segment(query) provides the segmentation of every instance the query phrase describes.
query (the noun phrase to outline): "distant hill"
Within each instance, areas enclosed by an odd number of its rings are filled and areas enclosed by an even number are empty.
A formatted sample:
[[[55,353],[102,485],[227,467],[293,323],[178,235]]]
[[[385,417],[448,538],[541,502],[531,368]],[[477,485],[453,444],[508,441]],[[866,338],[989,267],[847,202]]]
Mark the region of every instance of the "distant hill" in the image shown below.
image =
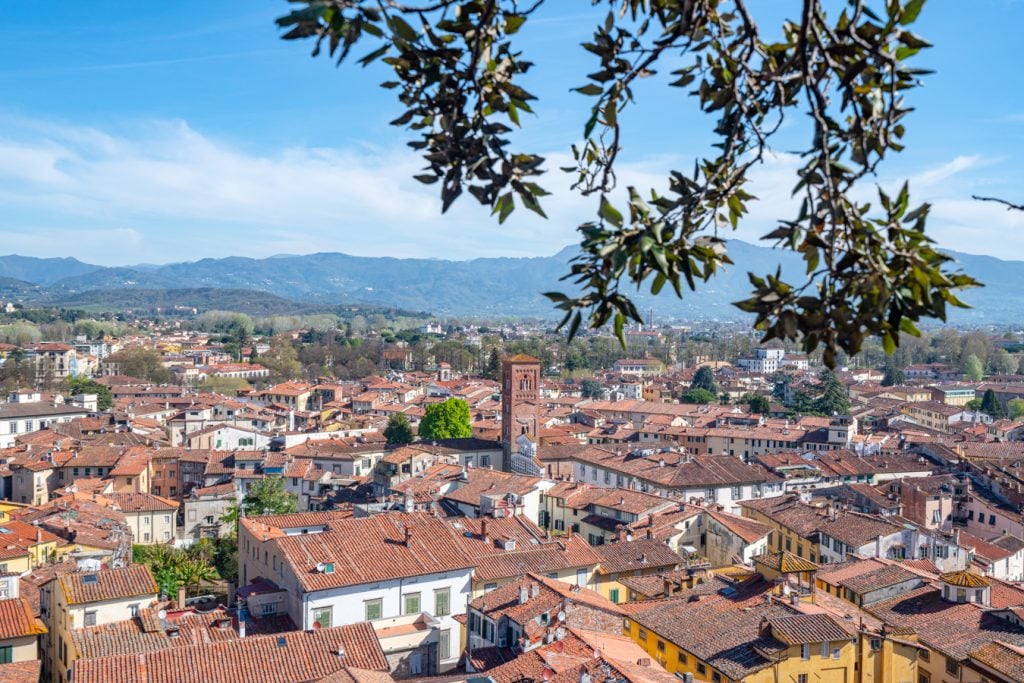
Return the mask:
[[[176,290],[189,293],[176,301],[200,301],[218,309],[246,305],[257,311],[262,304],[243,290],[269,292],[278,299],[265,299],[270,310],[290,299],[304,306],[333,306],[346,301],[443,314],[491,316],[552,316],[556,314],[541,292],[572,289],[568,283],[559,282],[577,248],[569,246],[553,256],[530,258],[485,258],[462,261],[360,257],[337,253],[319,253],[299,256],[279,255],[262,259],[232,257],[156,266],[110,268],[85,264],[75,259],[38,259],[16,256],[0,257],[0,273],[21,282],[0,281],[0,296],[15,298],[20,287],[22,298],[81,305],[97,299],[126,301],[127,292],[144,292],[145,301],[159,300],[158,290]],[[781,265],[784,274],[796,279],[803,274],[803,261],[795,254],[734,240],[729,243],[730,255],[737,264],[679,300],[667,293],[657,298],[640,291],[635,297],[642,310],[652,306],[659,316],[693,319],[741,320],[748,317],[730,304],[749,295],[748,270],[764,275]],[[1024,321],[1024,291],[1016,285],[1024,276],[1024,262],[950,252],[964,269],[986,283],[987,287],[966,293],[963,298],[975,307],[967,311],[952,311],[952,321],[964,324],[1003,324]]]
[[[27,257],[16,255],[0,256],[0,277],[11,278],[35,284],[49,285],[65,278],[79,276],[91,272],[104,269],[104,267],[87,264],[71,257],[57,258],[43,258]]]
[[[259,316],[299,313],[311,307],[267,292],[244,289],[195,288],[187,289],[159,289],[121,288],[119,289],[91,290],[72,293],[61,290],[51,292],[38,302],[60,307],[93,310],[131,310],[146,311],[158,309],[169,311],[175,307],[194,308],[201,312],[209,310],[229,310]]]

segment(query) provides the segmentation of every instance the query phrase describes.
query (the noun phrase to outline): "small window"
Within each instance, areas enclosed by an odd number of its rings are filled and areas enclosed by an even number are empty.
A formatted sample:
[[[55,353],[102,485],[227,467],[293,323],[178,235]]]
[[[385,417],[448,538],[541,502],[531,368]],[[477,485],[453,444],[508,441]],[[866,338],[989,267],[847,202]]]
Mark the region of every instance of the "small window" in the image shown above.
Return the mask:
[[[451,657],[451,629],[447,629],[440,631],[439,636],[438,653],[439,651],[439,659],[446,660]]]
[[[321,628],[330,628],[332,625],[332,618],[333,610],[331,606],[318,608],[313,611],[314,622],[319,624]]]
[[[696,667],[698,675],[704,676],[705,675],[707,670],[706,665],[702,663],[698,663]]]
[[[801,658],[804,660],[810,660],[810,644],[801,644]]]
[[[95,626],[97,622],[97,612],[94,610],[87,610],[84,615],[84,626]]]
[[[665,650],[665,642],[659,639],[656,644],[657,651],[662,652],[666,651]]]
[[[688,657],[687,657],[686,653],[680,650],[677,655],[677,658],[680,665],[686,665],[688,661]]]
[[[959,675],[960,666],[957,660],[950,657],[946,657],[946,672],[952,675]]]
[[[451,614],[450,605],[450,588],[445,588],[443,589],[434,590],[434,616],[445,616]]]
[[[372,621],[380,619],[382,616],[382,599],[376,599],[364,601],[364,613],[366,621]]]
[[[638,638],[642,641],[646,641],[648,636],[646,629],[640,628],[638,632]]]
[[[422,612],[421,608],[420,593],[411,593],[404,596],[404,614],[416,614]]]
[[[881,648],[881,639],[870,639],[870,647],[872,651],[879,651]]]
[[[797,679],[797,683],[808,683],[808,674],[798,674]]]

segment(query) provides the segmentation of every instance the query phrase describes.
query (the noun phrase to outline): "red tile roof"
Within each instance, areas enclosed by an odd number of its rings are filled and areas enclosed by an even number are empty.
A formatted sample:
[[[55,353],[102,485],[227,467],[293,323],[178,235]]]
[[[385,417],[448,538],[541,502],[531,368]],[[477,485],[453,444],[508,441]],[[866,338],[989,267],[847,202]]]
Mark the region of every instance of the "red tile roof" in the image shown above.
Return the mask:
[[[23,637],[33,635],[38,635],[47,632],[46,626],[34,616],[32,608],[27,599],[19,598],[9,599],[0,600],[0,640]]]
[[[125,568],[99,570],[95,572],[79,572],[66,575],[58,579],[68,604],[77,604],[97,602],[116,599],[150,595],[155,597],[159,591],[148,566],[137,564]]]
[[[6,683],[38,683],[40,679],[41,667],[41,660],[33,659],[19,662],[0,664],[0,679]]]
[[[388,671],[388,665],[372,627],[368,622],[312,631],[297,631],[267,636],[260,636],[167,649],[146,653],[82,660],[75,663],[75,683],[237,683],[241,681],[258,681],[262,683],[303,683],[322,680],[346,667],[381,672]]]

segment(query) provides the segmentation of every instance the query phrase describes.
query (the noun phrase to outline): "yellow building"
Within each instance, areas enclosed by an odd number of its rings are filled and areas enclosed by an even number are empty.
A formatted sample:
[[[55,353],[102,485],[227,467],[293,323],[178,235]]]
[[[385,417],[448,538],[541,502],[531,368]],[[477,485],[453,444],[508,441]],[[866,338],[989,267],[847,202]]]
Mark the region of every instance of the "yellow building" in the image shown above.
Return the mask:
[[[56,557],[57,551],[58,537],[47,531],[21,521],[15,520],[0,525],[0,573],[10,572],[24,574],[35,568],[48,563]]]
[[[769,549],[775,552],[785,552],[813,563],[819,562],[817,542],[810,538],[818,529],[822,521],[818,510],[809,506],[801,504],[790,496],[742,501],[739,504],[742,516],[765,524],[773,529],[768,545]]]
[[[19,596],[19,579],[15,576],[0,577],[0,664],[35,660],[39,658],[39,637],[47,632],[45,625],[34,615],[29,601]]]
[[[700,585],[680,591],[677,598],[635,604],[624,621],[624,631],[670,672],[680,676],[690,674],[700,681],[762,683],[895,683],[916,682],[917,645],[908,632],[895,637],[881,629],[874,630],[845,619],[843,615],[814,604],[814,565],[787,553],[776,553],[755,559],[757,574],[742,580],[713,575]]]
[[[613,603],[618,604],[628,602],[629,590],[620,579],[658,575],[676,570],[681,562],[680,556],[663,543],[652,538],[645,538],[639,540],[618,542],[598,546],[595,550],[600,558],[600,564],[595,576],[596,581],[592,588]]]
[[[27,504],[20,504],[5,500],[0,502],[0,523],[4,523],[10,521],[12,518],[12,513],[16,513],[29,507]]]
[[[44,679],[56,683],[69,683],[77,656],[72,631],[122,621],[135,617],[141,609],[149,607],[158,597],[158,588],[148,567],[144,565],[132,565],[124,568],[100,570],[95,572],[76,572],[56,577],[40,587],[40,604],[48,621],[50,636],[47,641],[49,651],[44,654]]]
[[[920,645],[926,648],[921,654],[916,683],[968,683],[1019,682],[1024,678],[1024,621],[1015,615],[1016,609],[1007,609],[1006,605],[1024,604],[1024,591],[1016,586],[999,582],[969,571],[956,571],[942,574],[938,581],[865,606],[865,611],[890,625],[891,630],[901,632],[913,627]],[[993,588],[997,584],[999,590],[994,595]]]

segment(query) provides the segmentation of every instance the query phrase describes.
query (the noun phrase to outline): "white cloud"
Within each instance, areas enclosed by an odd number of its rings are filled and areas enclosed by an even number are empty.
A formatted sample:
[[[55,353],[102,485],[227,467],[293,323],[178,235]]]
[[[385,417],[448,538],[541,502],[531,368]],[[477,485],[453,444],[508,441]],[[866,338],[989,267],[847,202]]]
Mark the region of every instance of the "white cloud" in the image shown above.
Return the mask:
[[[949,162],[927,170],[914,176],[911,180],[912,187],[920,189],[934,186],[966,170],[976,167],[982,159],[978,154],[971,156],[958,156]]]
[[[545,186],[554,192],[546,201],[547,221],[521,209],[503,227],[467,196],[442,217],[436,186],[425,186],[410,178],[423,164],[406,146],[334,148],[295,147],[270,151],[253,151],[202,134],[181,121],[155,121],[106,129],[0,116],[0,235],[5,251],[39,255],[74,255],[105,264],[176,261],[228,255],[266,256],[284,252],[341,251],[355,254],[461,258],[550,254],[577,240],[576,225],[594,216],[595,198],[582,198],[568,190],[572,178],[556,169],[570,163],[564,154],[549,155]],[[958,176],[984,166],[979,156],[961,156],[913,175],[912,185],[934,203],[933,220],[941,243],[952,248],[985,252],[984,244],[1012,247],[1015,256],[1024,256],[1024,240],[1006,241],[1000,232],[1021,227],[1020,218],[970,200]],[[800,157],[782,153],[770,155],[752,173],[750,191],[759,197],[735,237],[753,241],[799,211],[799,199],[790,197]],[[619,164],[619,187],[664,188],[669,167],[689,168],[689,158],[664,156]]]

